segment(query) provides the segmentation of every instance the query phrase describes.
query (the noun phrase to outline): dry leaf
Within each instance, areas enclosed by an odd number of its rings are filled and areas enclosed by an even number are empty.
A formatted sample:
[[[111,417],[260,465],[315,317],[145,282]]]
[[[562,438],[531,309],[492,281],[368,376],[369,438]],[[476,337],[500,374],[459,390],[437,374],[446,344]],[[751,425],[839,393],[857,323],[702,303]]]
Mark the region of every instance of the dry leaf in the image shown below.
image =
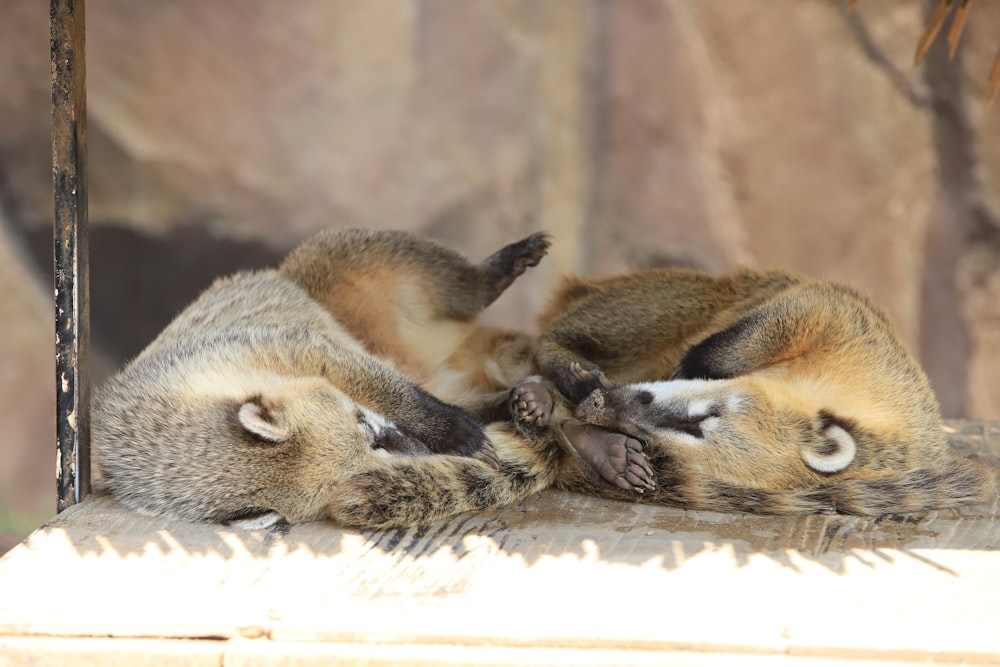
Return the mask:
[[[934,13],[929,20],[923,34],[919,40],[915,55],[914,65],[919,64],[923,59],[927,51],[933,43],[954,3],[954,0],[940,0],[939,4]]]
[[[963,0],[955,14],[947,39],[949,46],[949,54],[951,58],[954,58],[967,18],[972,6],[972,0]]]
[[[989,108],[992,110],[995,101],[1000,90],[1000,49],[998,49],[991,71],[988,82],[987,92],[989,103]]]

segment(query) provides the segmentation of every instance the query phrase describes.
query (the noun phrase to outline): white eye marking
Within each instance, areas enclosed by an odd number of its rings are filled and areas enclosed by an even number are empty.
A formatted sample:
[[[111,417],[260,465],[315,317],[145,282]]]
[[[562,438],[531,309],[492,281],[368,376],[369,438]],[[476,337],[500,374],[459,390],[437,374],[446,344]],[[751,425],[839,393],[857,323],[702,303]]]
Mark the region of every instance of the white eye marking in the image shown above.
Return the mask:
[[[674,399],[695,399],[700,395],[712,395],[724,388],[726,381],[712,380],[671,380],[673,381],[650,382],[637,383],[629,385],[632,390],[648,392],[653,395],[656,401],[666,401]]]
[[[695,399],[688,406],[688,416],[692,419],[703,419],[709,415],[714,404],[713,401],[706,399]]]
[[[703,433],[703,434],[717,429],[722,422],[720,418],[715,416],[711,416],[704,419],[700,422],[700,427]]]
[[[365,416],[368,422],[378,435],[383,429],[395,427],[394,423],[382,415],[359,405],[358,408]]]
[[[704,446],[706,445],[706,440],[692,434],[681,431],[670,430],[661,432],[660,437],[660,441],[668,445]]]
[[[807,465],[818,472],[831,473],[841,471],[854,460],[856,453],[856,444],[854,438],[845,430],[836,424],[825,428],[824,435],[828,442],[834,446],[829,453],[823,453],[812,451],[808,446],[802,452],[802,456]]]
[[[738,413],[746,406],[746,396],[735,388],[730,380],[674,380],[670,381],[638,383],[629,385],[632,390],[648,392],[653,395],[655,403],[687,403],[687,415],[693,419],[708,418],[724,406],[726,413]]]
[[[386,417],[367,408],[359,404],[353,404],[357,420],[358,427],[362,435],[365,439],[371,451],[377,455],[386,458],[390,457],[391,453],[380,447],[376,449],[375,445],[382,433],[386,430],[395,428],[394,423]]]

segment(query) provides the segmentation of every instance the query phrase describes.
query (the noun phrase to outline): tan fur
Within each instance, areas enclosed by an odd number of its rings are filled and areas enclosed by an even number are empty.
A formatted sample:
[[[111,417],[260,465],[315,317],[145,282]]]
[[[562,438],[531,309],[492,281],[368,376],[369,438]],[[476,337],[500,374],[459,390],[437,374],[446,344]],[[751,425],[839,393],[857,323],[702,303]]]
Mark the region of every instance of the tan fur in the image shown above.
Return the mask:
[[[477,266],[444,246],[406,232],[345,230],[319,234],[292,252],[279,269],[241,274],[218,280],[184,311],[141,354],[94,393],[93,416],[94,449],[108,488],[124,503],[140,511],[190,520],[229,520],[274,512],[292,523],[328,516],[341,482],[354,474],[438,452],[493,460],[492,448],[481,427],[465,412],[433,396],[414,382],[449,378],[440,395],[445,401],[476,397],[502,387],[466,361],[465,345],[498,350],[491,362],[507,371],[528,361],[517,334],[478,327],[474,320],[520,273],[540,260],[549,245],[545,235],[535,235],[505,247]]]
[[[477,462],[449,457],[426,457],[405,473],[421,480],[412,495],[424,498],[443,497],[449,502],[405,513],[406,522],[421,522],[488,505],[487,500],[517,497],[548,484],[595,495],[716,510],[781,514],[832,511],[872,515],[950,507],[984,499],[996,493],[994,472],[951,451],[941,427],[938,405],[927,379],[880,308],[849,286],[779,271],[739,273],[719,279],[696,271],[664,269],[608,278],[567,280],[540,318],[541,332],[536,345],[537,363],[555,400],[550,429],[522,427],[528,438],[495,438],[502,465],[499,474]],[[582,421],[639,439],[656,487],[641,493],[614,487],[581,459],[568,427]],[[403,482],[388,466],[375,481],[366,473],[350,480],[342,490],[354,509],[338,514],[342,522],[397,526],[402,512],[389,499],[360,489],[392,488]]]
[[[542,318],[547,325],[538,342],[538,363],[583,421],[641,439],[659,482],[649,498],[696,507],[782,513],[834,508],[855,513],[881,513],[889,506],[901,511],[949,506],[978,498],[989,488],[988,476],[972,463],[954,459],[941,428],[938,405],[927,379],[901,342],[883,311],[851,287],[836,282],[813,280],[785,272],[744,272],[718,279],[695,271],[665,269],[606,279],[569,281]],[[916,470],[935,481],[920,488],[897,483]],[[580,475],[560,482],[565,486],[598,491]],[[611,386],[601,386],[599,370],[612,380]],[[569,372],[576,363],[585,373]]]

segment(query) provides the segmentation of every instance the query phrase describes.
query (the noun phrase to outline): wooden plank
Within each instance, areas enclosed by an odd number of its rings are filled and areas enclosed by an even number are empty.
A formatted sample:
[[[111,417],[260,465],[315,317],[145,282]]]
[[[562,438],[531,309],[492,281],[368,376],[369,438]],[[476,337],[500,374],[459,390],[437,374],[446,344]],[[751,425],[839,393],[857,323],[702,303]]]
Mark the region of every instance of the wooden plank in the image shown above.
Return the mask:
[[[1000,608],[1000,502],[953,511],[872,519],[835,515],[780,518],[698,512],[595,499],[549,491],[514,507],[468,515],[429,528],[363,533],[320,521],[284,529],[246,532],[137,516],[100,494],[63,512],[0,561],[0,655],[57,638],[197,639],[193,647],[220,640],[227,651],[250,646],[258,664],[296,650],[306,665],[333,654],[352,664],[386,664],[403,654],[441,664],[502,664],[476,648],[493,647],[512,659],[533,655],[555,663],[575,651],[618,664],[669,656],[679,664],[698,664],[698,656],[741,656],[740,660],[849,660],[986,664],[1000,660],[1000,634],[994,631]],[[954,435],[955,444],[1000,462],[1000,423],[965,423]],[[74,581],[86,611],[66,595],[65,578]]]
[[[208,667],[250,667],[276,665],[283,667],[326,667],[330,665],[364,667],[496,667],[511,665],[529,665],[533,667],[714,667],[839,667],[845,664],[844,659],[779,655],[755,655],[676,651],[641,652],[603,649],[531,648],[485,646],[402,645],[272,641],[267,639],[201,640],[0,637],[0,665],[12,664],[39,667],[63,667],[71,664],[77,667]],[[849,660],[850,667],[910,667],[929,664],[924,661]]]

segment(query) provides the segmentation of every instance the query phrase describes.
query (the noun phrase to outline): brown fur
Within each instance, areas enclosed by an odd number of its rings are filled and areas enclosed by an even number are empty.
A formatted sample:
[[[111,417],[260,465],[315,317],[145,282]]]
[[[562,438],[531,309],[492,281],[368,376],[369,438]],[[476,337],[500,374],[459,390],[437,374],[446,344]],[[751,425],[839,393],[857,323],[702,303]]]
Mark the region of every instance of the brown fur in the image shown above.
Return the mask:
[[[951,451],[940,424],[938,404],[926,378],[879,307],[847,285],[780,272],[744,272],[720,278],[690,270],[662,269],[609,278],[567,280],[540,318],[542,331],[536,344],[536,363],[547,380],[532,384],[540,405],[553,398],[543,410],[513,401],[527,438],[498,438],[499,473],[473,460],[430,456],[415,462],[421,470],[380,471],[377,480],[365,472],[342,486],[337,515],[343,522],[385,526],[431,521],[456,512],[509,501],[548,484],[600,496],[723,511],[787,514],[832,511],[871,515],[949,507],[982,500],[995,492],[993,472]],[[580,458],[581,444],[608,444],[605,458],[619,457],[616,471],[624,476],[640,450],[639,467],[652,472],[648,490],[640,483],[611,484]],[[421,480],[408,496],[424,499],[402,510],[405,499],[372,492],[399,487],[404,478]],[[580,439],[580,420],[607,438]],[[540,428],[533,419],[544,412]]]
[[[230,520],[259,514],[276,515],[293,522],[329,516],[341,482],[357,472],[372,471],[434,453],[468,456],[496,463],[486,432],[464,411],[444,401],[465,402],[478,409],[478,398],[509,386],[509,379],[530,368],[529,345],[517,334],[475,325],[475,317],[548,249],[548,239],[540,233],[507,246],[477,265],[435,242],[404,232],[344,230],[320,234],[292,252],[279,269],[241,274],[218,280],[184,311],[144,351],[95,393],[93,409],[94,449],[108,488],[125,504],[143,512],[190,520]],[[478,350],[479,366],[470,365],[466,344]],[[439,399],[418,385],[436,383]]]

